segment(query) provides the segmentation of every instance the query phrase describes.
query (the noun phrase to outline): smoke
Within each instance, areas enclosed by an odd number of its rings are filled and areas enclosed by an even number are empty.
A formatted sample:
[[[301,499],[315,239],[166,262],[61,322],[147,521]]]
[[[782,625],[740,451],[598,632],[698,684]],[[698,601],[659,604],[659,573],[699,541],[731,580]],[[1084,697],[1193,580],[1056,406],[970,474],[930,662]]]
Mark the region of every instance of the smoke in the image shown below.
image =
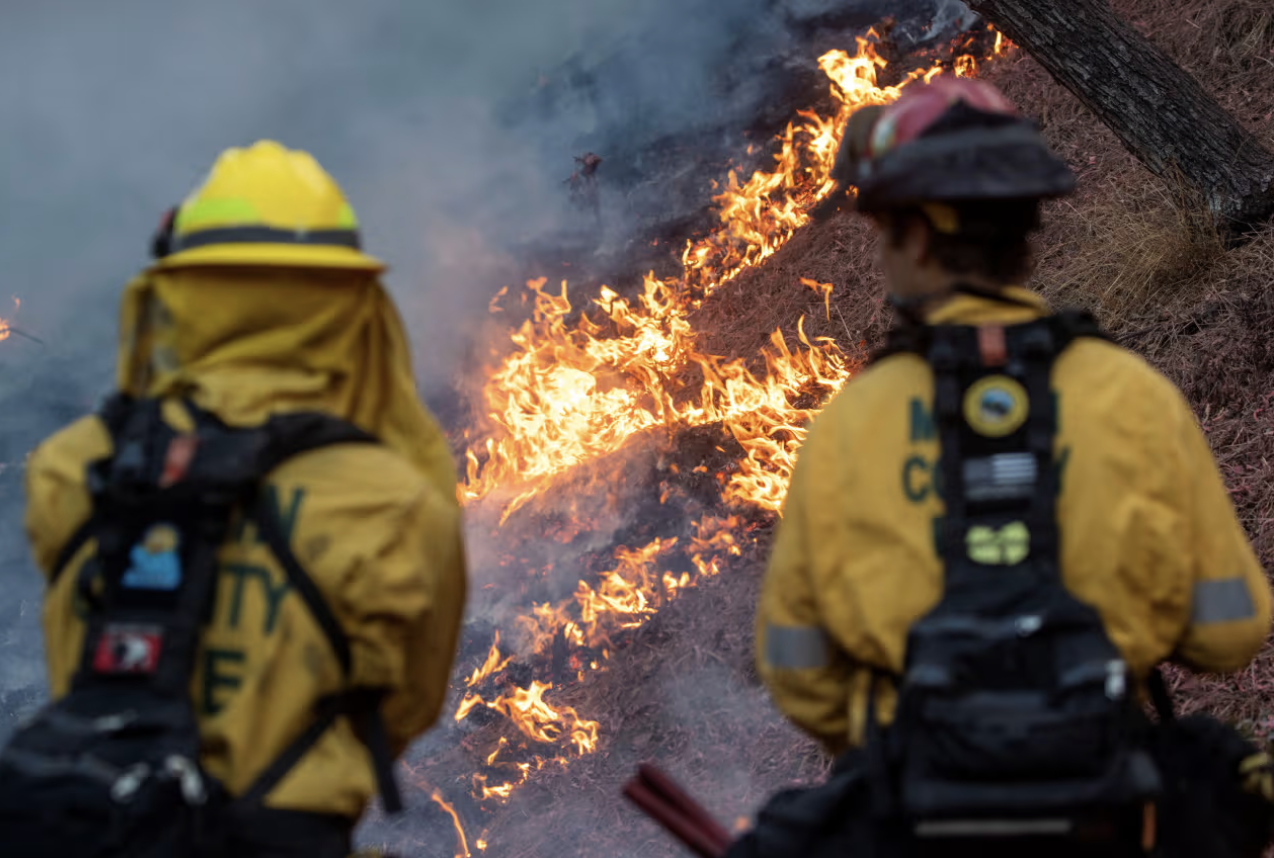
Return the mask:
[[[629,192],[660,177],[663,141],[691,135],[727,150],[738,145],[736,126],[770,98],[769,74],[792,63],[794,3],[787,0],[431,0],[290,0],[175,3],[158,0],[45,0],[6,4],[0,36],[0,257],[5,266],[0,315],[10,318],[8,294],[23,301],[13,322],[45,343],[13,337],[0,344],[0,576],[0,739],[44,697],[38,621],[40,588],[21,530],[22,458],[41,438],[90,410],[111,385],[117,301],[121,285],[147,261],[148,241],[160,212],[184,196],[223,148],[269,137],[312,152],[341,183],[360,215],[367,248],[393,265],[387,279],[411,331],[417,366],[427,397],[440,393],[469,362],[468,335],[496,288],[521,276],[520,249],[580,227],[561,183],[588,148],[603,154],[617,189],[608,200],[607,241],[620,244],[665,196]],[[867,0],[850,4],[866,15],[931,4]]]
[[[0,253],[6,275],[0,315],[10,317],[7,293],[22,298],[15,324],[43,338],[45,346],[14,336],[0,345],[1,451],[9,469],[0,476],[0,523],[8,550],[3,575],[19,598],[6,600],[0,661],[4,702],[37,671],[34,619],[39,584],[20,553],[20,462],[37,440],[87,410],[110,387],[118,289],[146,260],[147,242],[161,211],[184,196],[222,148],[268,137],[309,150],[338,178],[359,211],[368,248],[394,265],[388,278],[412,333],[419,369],[427,388],[437,388],[455,372],[463,322],[485,307],[491,288],[517,268],[505,248],[557,227],[563,216],[561,180],[572,170],[570,139],[544,140],[550,124],[511,119],[508,112],[567,57],[601,51],[634,33],[660,34],[660,21],[684,33],[680,41],[653,41],[648,61],[666,72],[630,81],[626,98],[664,106],[649,122],[667,130],[703,104],[698,88],[728,39],[695,44],[690,33],[711,34],[715,20],[705,5],[689,30],[674,0],[561,0],[416,3],[409,0],[286,0],[185,4],[143,0],[51,0],[37,4],[8,4],[0,37],[0,189]]]

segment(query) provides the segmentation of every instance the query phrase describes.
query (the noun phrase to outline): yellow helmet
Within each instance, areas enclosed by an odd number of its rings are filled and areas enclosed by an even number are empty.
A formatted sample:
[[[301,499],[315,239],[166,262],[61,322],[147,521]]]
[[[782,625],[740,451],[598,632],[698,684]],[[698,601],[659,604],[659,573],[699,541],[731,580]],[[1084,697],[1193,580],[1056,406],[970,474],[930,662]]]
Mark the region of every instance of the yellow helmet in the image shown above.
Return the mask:
[[[361,251],[357,217],[337,184],[309,153],[288,149],[275,141],[263,140],[246,149],[230,148],[220,155],[202,184],[167,216],[153,245],[158,268],[203,265],[254,265],[382,270],[385,264]]]

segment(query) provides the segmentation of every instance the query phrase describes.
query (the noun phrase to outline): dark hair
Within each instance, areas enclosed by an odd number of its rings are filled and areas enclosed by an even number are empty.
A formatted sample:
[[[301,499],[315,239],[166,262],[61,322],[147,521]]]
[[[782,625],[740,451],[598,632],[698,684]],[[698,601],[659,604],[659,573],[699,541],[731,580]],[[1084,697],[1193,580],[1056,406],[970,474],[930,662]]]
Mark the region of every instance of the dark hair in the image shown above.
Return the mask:
[[[941,204],[956,212],[959,227],[955,233],[940,232],[920,206],[890,211],[887,221],[888,239],[895,248],[901,245],[912,223],[917,221],[925,225],[928,235],[928,252],[938,264],[951,273],[980,276],[1004,285],[1019,284],[1029,276],[1033,264],[1029,233],[1039,227],[1039,201],[1031,199],[975,201]]]

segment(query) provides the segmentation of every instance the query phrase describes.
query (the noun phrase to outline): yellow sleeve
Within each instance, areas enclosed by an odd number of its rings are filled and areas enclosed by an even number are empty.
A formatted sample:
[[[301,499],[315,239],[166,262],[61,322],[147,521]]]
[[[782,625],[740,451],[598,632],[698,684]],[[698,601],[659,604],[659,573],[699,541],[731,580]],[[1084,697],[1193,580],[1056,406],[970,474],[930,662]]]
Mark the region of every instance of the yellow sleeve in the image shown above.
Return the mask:
[[[1191,612],[1187,630],[1174,657],[1192,668],[1204,671],[1226,672],[1241,669],[1256,655],[1268,633],[1271,620],[1271,598],[1269,582],[1251,548],[1201,430],[1182,399],[1182,437],[1185,486],[1182,490],[1193,569]]]
[[[803,455],[796,465],[762,587],[756,623],[756,657],[758,670],[779,709],[797,726],[823,744],[830,753],[839,754],[848,747],[849,729],[850,661],[821,624],[810,559],[805,504],[806,463],[810,456]]]
[[[435,722],[443,705],[460,630],[466,594],[466,566],[460,509],[452,499],[440,497],[432,488],[425,488],[403,515],[395,536],[378,555],[353,571],[345,586],[345,614],[353,658],[353,682],[360,686],[384,689],[388,693],[382,709],[395,755]]]
[[[48,439],[34,450],[27,461],[24,479],[26,501],[24,528],[37,566],[47,577],[66,542],[91,513],[91,500],[84,486],[86,465],[92,461],[110,454],[111,446],[109,436],[96,418],[84,418]]]

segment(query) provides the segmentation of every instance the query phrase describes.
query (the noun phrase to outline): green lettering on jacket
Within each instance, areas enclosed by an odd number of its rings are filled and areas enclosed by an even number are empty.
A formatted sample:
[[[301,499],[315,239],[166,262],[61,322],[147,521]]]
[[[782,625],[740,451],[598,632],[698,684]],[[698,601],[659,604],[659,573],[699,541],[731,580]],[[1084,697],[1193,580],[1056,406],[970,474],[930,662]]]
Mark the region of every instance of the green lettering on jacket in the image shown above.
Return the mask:
[[[902,477],[904,492],[908,500],[914,503],[920,503],[928,497],[931,488],[929,480],[930,466],[922,456],[912,455],[904,463]]]
[[[306,491],[305,487],[297,487],[292,492],[288,507],[285,511],[282,507],[276,486],[266,485],[265,490],[267,500],[277,517],[280,524],[284,540],[290,544],[297,519]]]
[[[268,635],[273,632],[282,600],[290,590],[290,586],[285,578],[278,587],[273,586],[272,577],[268,569],[254,564],[229,562],[221,564],[220,573],[234,578],[226,621],[230,629],[237,629],[239,625],[245,584],[249,579],[259,583],[265,599],[266,607],[263,625],[263,634]]]
[[[244,651],[236,649],[221,649],[208,647],[204,650],[200,710],[206,716],[214,715],[224,707],[225,701],[217,695],[219,691],[233,691],[238,689],[242,683],[242,675],[238,672],[245,660]]]
[[[930,407],[918,397],[912,397],[909,402],[909,413],[910,441],[913,443],[925,441],[933,441],[937,439],[936,428]]]
[[[272,485],[266,485],[264,489],[266,500],[279,520],[284,539],[290,543],[306,492],[305,487],[300,486],[293,489],[286,509],[281,505],[278,489]],[[235,542],[242,544],[262,544],[263,542],[255,527],[253,515],[240,513],[232,523],[231,530]],[[254,525],[249,529],[250,524]]]

